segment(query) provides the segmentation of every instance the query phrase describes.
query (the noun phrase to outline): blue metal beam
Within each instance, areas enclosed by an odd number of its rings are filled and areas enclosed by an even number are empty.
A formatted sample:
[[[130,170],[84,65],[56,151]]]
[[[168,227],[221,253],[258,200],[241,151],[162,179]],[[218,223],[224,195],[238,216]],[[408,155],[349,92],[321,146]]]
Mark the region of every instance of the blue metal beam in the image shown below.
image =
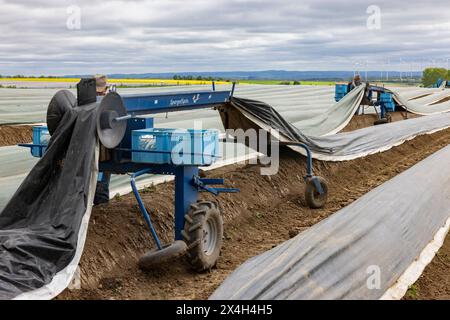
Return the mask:
[[[139,94],[121,95],[128,114],[134,115],[153,114],[189,110],[212,107],[216,105],[220,105],[229,101],[231,91],[203,91],[201,92],[184,92],[155,94]]]

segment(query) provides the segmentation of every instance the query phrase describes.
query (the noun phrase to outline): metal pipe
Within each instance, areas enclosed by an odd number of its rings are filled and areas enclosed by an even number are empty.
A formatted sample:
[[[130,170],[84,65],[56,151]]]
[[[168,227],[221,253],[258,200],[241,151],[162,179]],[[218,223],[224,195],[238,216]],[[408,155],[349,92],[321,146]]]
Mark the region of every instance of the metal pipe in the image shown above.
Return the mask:
[[[125,116],[114,118],[113,121],[124,121],[132,118],[133,116],[130,114]]]
[[[236,83],[237,82],[233,82],[232,85],[232,89],[230,95],[231,98],[232,96],[233,98],[235,89]]]
[[[146,222],[150,229],[152,235],[156,243],[158,250],[162,250],[162,247],[160,241],[152,224],[151,221],[150,217],[143,203],[137,188],[136,185],[135,179],[140,176],[148,173],[152,171],[149,169],[145,169],[143,170],[142,170],[132,174],[131,177],[130,181],[133,192],[136,199],[138,203],[140,210],[141,211]]]
[[[306,151],[307,161],[307,166],[306,170],[307,172],[306,177],[309,178],[313,176],[312,167],[313,166],[312,161],[312,157],[311,152],[308,146],[302,143],[291,143],[289,142],[284,145],[295,146],[297,146],[302,148]]]
[[[33,148],[33,147],[42,148],[40,149],[48,147],[48,145],[40,144],[21,144],[23,143],[16,145],[20,147],[24,147]]]
[[[148,150],[144,150],[125,148],[116,148],[113,150],[128,152],[137,153],[141,153],[160,154],[172,154],[175,152],[171,151],[164,151]],[[221,156],[218,156],[214,154],[197,153],[193,152],[195,153],[182,153],[182,154],[184,155],[188,155],[199,156],[217,158],[221,158]],[[181,154],[181,151],[178,153],[174,153],[177,154]]]

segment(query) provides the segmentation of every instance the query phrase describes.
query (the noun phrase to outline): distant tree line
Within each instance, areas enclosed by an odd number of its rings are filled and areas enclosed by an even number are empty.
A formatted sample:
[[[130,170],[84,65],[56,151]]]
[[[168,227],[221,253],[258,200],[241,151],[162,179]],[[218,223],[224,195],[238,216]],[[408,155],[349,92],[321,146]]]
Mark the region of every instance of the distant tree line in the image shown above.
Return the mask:
[[[218,81],[231,82],[231,80],[222,78],[215,78],[210,76],[208,77],[197,76],[197,77],[190,75],[184,75],[186,76],[178,75],[174,75],[173,78],[173,80],[189,80],[208,81]]]
[[[0,75],[0,78],[42,78],[40,79],[45,78],[59,78],[56,76],[47,76],[43,75],[37,76],[28,76],[17,74],[19,75]]]
[[[278,84],[282,85],[301,85],[301,82],[297,81],[283,81]]]
[[[197,76],[197,77],[190,75],[183,75],[185,76],[179,75],[174,75],[172,80],[188,80],[209,81],[213,81],[228,82],[232,82],[232,80],[219,77],[215,77],[207,76],[209,77]],[[277,84],[284,85],[301,85],[301,81],[281,81]]]
[[[436,84],[439,79],[446,80],[450,80],[450,70],[448,70],[444,68],[426,68],[423,72],[422,83],[424,87],[429,87]]]

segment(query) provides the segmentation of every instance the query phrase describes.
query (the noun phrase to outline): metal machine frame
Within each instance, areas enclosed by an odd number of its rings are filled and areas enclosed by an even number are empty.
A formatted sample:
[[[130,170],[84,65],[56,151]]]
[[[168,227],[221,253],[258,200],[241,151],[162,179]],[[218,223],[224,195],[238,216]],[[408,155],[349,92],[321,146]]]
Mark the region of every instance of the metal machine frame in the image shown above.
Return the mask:
[[[372,85],[365,83],[366,89],[366,100],[369,105],[374,107],[374,109],[378,117],[378,121],[375,121],[374,125],[382,124],[385,123],[390,122],[390,117],[389,112],[391,112],[385,104],[380,98],[380,94],[384,93],[389,94],[394,94],[389,90],[384,87]],[[344,96],[350,92],[351,88],[350,84],[336,84],[335,94],[335,98],[336,102],[340,101]],[[346,88],[346,92],[343,92],[341,88],[345,86]],[[376,92],[377,96],[376,101],[373,97]],[[375,108],[380,107],[380,112]],[[360,109],[358,108],[358,114]],[[364,115],[364,108],[363,113]],[[407,119],[407,112],[406,117]]]
[[[190,210],[191,206],[197,202],[199,192],[208,192],[217,196],[221,193],[232,193],[239,192],[239,189],[215,187],[224,184],[224,179],[207,179],[199,177],[199,166],[191,165],[158,164],[148,163],[136,163],[132,161],[131,154],[135,152],[160,152],[152,151],[132,150],[131,145],[131,131],[135,129],[141,129],[149,126],[153,128],[153,118],[139,118],[139,116],[173,112],[217,107],[228,102],[233,95],[235,87],[234,82],[231,91],[216,91],[214,82],[212,91],[188,92],[153,94],[120,95],[127,114],[120,114],[120,110],[109,109],[102,113],[102,109],[99,112],[99,126],[107,126],[109,130],[116,125],[123,126],[119,123],[125,123],[127,127],[124,134],[120,138],[121,142],[111,150],[111,160],[100,162],[99,167],[99,172],[110,172],[116,174],[131,174],[130,184],[140,210],[146,222],[157,247],[158,251],[146,255],[147,261],[154,260],[153,256],[159,259],[161,255],[167,248],[161,242],[154,228],[149,214],[139,193],[136,183],[136,178],[146,174],[159,174],[175,176],[175,244],[187,239],[183,234]],[[311,185],[310,192],[312,197],[326,195],[326,190],[318,177],[314,177],[312,171],[312,160],[311,153],[307,145],[300,143],[294,144],[306,149],[307,159],[307,173],[304,180]],[[34,144],[20,144],[20,146],[32,148],[39,148],[41,157],[46,145]],[[191,249],[183,244],[178,251],[186,251]],[[101,142],[104,134],[100,127],[99,136]],[[201,272],[212,266],[198,268]],[[102,108],[101,97],[98,101]],[[309,205],[315,208],[322,206],[315,206]]]

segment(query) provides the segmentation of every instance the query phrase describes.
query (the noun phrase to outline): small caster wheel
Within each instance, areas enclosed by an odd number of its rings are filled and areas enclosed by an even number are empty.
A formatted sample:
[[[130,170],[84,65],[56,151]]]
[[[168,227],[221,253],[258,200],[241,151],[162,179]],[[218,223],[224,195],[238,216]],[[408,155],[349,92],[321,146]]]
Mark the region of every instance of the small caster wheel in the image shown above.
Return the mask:
[[[139,267],[144,270],[153,268],[178,258],[186,253],[187,249],[187,244],[183,241],[176,241],[173,243],[165,246],[160,250],[156,250],[150,251],[140,258],[139,263]]]
[[[213,202],[205,201],[201,201],[191,205],[191,209],[185,217],[185,226],[182,232],[183,237],[188,247],[186,256],[193,269],[199,272],[209,270],[215,266],[219,257],[221,251],[223,234],[223,220],[217,204]]]
[[[306,179],[306,183],[305,196],[306,202],[311,209],[318,209],[324,207],[327,201],[328,191],[327,181],[323,178],[318,176]],[[322,191],[323,192],[319,192],[319,188],[318,188],[317,184],[320,184]]]

